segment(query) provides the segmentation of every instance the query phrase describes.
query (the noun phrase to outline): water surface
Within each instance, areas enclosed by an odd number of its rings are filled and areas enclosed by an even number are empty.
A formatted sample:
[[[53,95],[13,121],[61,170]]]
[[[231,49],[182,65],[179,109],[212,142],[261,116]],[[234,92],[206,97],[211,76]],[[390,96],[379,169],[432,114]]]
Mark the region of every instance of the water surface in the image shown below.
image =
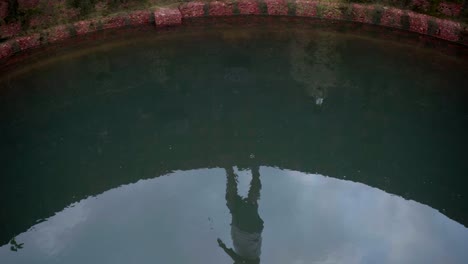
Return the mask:
[[[0,258],[4,263],[235,263],[412,263],[465,263],[468,258],[465,248],[468,241],[467,155],[468,113],[468,62],[459,56],[438,52],[428,47],[417,46],[405,36],[396,40],[383,40],[374,34],[343,32],[333,26],[297,25],[293,28],[278,23],[241,28],[233,26],[193,27],[164,32],[147,31],[122,33],[111,40],[102,36],[91,42],[86,41],[64,51],[58,49],[44,50],[27,64],[3,71],[0,87]]]

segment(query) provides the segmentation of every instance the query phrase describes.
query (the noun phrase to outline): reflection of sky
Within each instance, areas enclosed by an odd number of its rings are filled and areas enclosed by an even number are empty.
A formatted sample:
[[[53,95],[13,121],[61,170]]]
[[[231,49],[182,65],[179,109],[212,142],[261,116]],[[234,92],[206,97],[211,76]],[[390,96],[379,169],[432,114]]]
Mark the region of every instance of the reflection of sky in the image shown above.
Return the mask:
[[[408,201],[362,184],[314,175],[306,175],[296,172],[265,168],[260,172],[266,176],[262,178],[263,188],[262,205],[267,204],[272,207],[262,206],[260,214],[264,217],[266,224],[264,235],[264,252],[273,251],[274,255],[264,256],[264,260],[270,257],[279,263],[309,263],[313,260],[317,263],[464,263],[468,256],[463,248],[468,240],[468,229],[451,220],[430,207],[412,201]],[[281,240],[290,247],[281,247],[275,243],[270,244],[272,240]],[[276,204],[282,205],[275,215],[271,215]],[[296,256],[296,261],[286,260],[292,256]]]
[[[86,199],[72,205],[17,237],[17,243],[24,243],[24,248],[16,252],[10,251],[8,244],[0,249],[0,260],[4,263],[229,263],[229,259],[217,245],[216,240],[219,236],[230,248],[232,244],[230,233],[230,218],[224,197],[226,178],[224,169],[202,169],[175,172],[163,177],[142,181],[110,190],[98,196]],[[260,215],[266,223],[263,233],[262,263],[464,263],[468,256],[464,246],[468,241],[468,230],[430,207],[389,194],[362,184],[317,175],[313,175],[267,167],[260,169],[262,184],[260,207]],[[251,174],[247,171],[238,171],[240,194],[246,194]]]

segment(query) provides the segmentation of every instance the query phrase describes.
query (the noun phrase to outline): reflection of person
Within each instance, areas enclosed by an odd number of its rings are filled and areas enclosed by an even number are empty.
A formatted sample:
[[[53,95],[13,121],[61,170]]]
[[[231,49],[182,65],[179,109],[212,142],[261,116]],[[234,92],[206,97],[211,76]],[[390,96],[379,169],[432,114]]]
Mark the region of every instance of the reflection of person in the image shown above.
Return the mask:
[[[237,177],[232,168],[226,168],[227,176],[226,202],[232,216],[231,231],[231,236],[233,241],[234,249],[228,248],[219,238],[218,241],[219,246],[233,259],[235,264],[242,263],[260,263],[261,246],[262,240],[261,234],[263,230],[263,222],[258,213],[258,201],[260,197],[260,192],[261,186],[259,168],[257,167],[252,169],[252,178],[247,198],[243,198],[238,195],[237,182]]]

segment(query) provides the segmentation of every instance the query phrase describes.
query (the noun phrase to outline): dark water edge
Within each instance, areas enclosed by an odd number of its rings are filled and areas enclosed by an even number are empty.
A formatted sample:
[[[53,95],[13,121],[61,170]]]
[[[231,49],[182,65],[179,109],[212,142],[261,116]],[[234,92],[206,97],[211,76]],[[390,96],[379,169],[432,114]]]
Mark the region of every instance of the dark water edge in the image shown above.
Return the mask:
[[[204,23],[158,32],[145,27],[137,31],[101,32],[67,47],[48,47],[25,60],[32,68],[13,65],[3,73],[0,94],[1,215],[0,244],[8,244],[12,238],[71,204],[120,186],[174,172],[206,168],[248,168],[265,166],[333,177],[366,184],[402,198],[427,205],[463,225],[468,225],[468,202],[466,192],[468,109],[466,48],[458,47],[436,51],[430,47],[448,47],[447,42],[415,40],[401,32],[384,41],[375,27],[359,27],[354,24],[317,24],[316,20],[298,24],[296,20],[277,19],[277,25],[270,18],[260,19],[258,23],[242,28],[228,20],[211,27]],[[318,96],[325,99],[321,107],[316,104]],[[307,72],[320,72],[312,78]]]
[[[58,57],[63,56],[67,57],[81,49],[81,53],[101,44],[112,46],[111,41],[115,45],[122,42],[127,42],[133,39],[151,38],[153,34],[164,35],[169,35],[185,33],[190,35],[199,31],[221,30],[246,29],[254,27],[260,30],[272,30],[287,33],[293,29],[309,29],[316,30],[320,29],[336,33],[347,34],[354,37],[358,36],[369,41],[381,41],[387,45],[399,45],[406,47],[418,48],[420,53],[429,52],[434,52],[463,60],[468,59],[468,49],[463,45],[412,32],[391,28],[352,22],[323,20],[314,18],[257,16],[238,16],[234,17],[210,17],[186,19],[184,24],[174,27],[155,29],[154,25],[148,25],[100,31],[62,41],[62,42],[41,47],[17,54],[13,57],[3,62],[0,66],[3,72],[17,70],[37,63],[41,64],[51,60],[51,53]]]

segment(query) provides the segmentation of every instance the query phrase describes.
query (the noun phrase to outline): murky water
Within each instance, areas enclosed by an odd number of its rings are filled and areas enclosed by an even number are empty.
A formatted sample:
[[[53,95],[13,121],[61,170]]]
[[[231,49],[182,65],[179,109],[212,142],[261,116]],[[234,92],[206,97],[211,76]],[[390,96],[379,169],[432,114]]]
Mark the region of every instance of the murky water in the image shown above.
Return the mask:
[[[468,202],[467,191],[468,152],[468,62],[462,58],[415,45],[407,39],[383,40],[377,36],[310,26],[296,27],[282,26],[278,23],[271,26],[188,28],[167,32],[152,31],[123,33],[113,39],[80,43],[71,51],[47,50],[27,65],[3,72],[0,84],[0,263],[369,263],[466,263],[468,256]]]

